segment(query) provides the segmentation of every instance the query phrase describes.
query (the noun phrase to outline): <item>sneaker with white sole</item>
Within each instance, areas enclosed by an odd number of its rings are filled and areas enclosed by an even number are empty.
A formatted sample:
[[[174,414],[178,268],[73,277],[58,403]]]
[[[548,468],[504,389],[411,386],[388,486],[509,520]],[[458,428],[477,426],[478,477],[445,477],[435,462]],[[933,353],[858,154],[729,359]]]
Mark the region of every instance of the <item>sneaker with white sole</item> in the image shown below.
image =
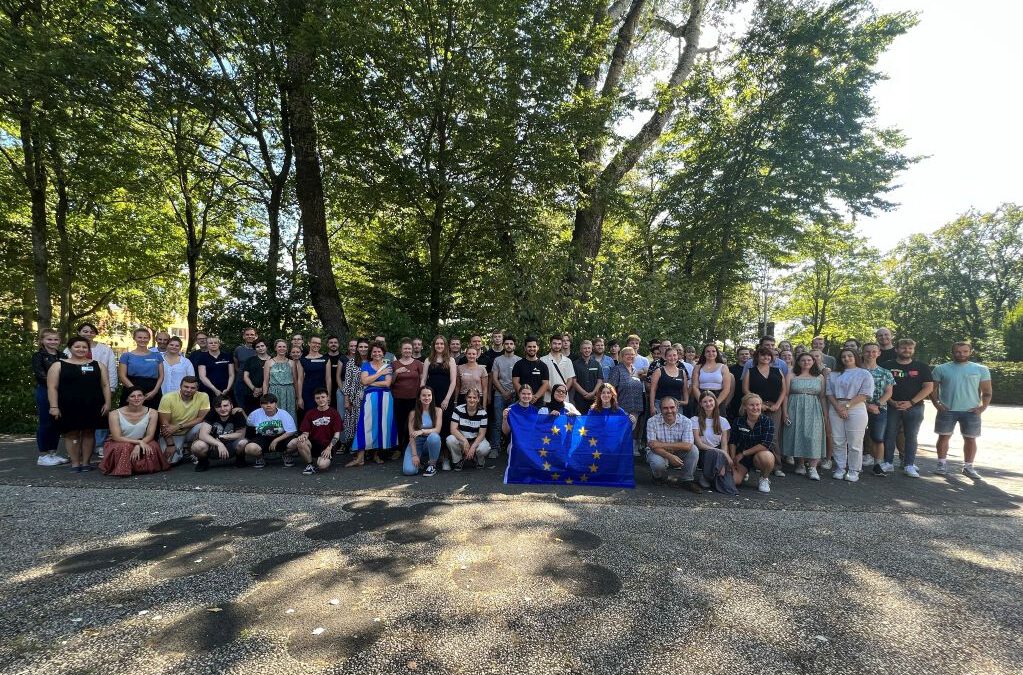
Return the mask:
[[[443,471],[451,471],[452,468],[451,463],[446,457],[442,462],[442,466],[441,467]]]
[[[844,479],[846,475],[846,471],[844,470],[836,470],[833,475],[833,479],[838,480],[842,480]]]
[[[851,482],[857,482],[859,479],[859,472],[853,471],[848,471],[845,476],[844,480]]]
[[[816,481],[820,481],[820,476],[818,472],[816,467],[810,467],[807,472],[807,475],[810,480]]]
[[[253,464],[253,468],[263,470],[266,466],[265,460],[261,457],[257,458]]]
[[[864,455],[862,459],[862,466],[864,468],[873,466],[875,463],[873,456],[869,455]]]
[[[284,467],[289,468],[293,467],[295,464],[295,460],[294,455],[289,454],[285,453],[282,457]]]
[[[426,477],[431,477],[435,475],[437,470],[435,465],[428,465],[425,470],[423,475]]]
[[[914,478],[920,478],[920,473],[915,465],[908,465],[904,467],[903,472],[905,475]]]
[[[312,464],[307,464],[302,473],[304,475],[312,475],[317,473],[316,467]]]
[[[943,461],[939,461],[934,469],[934,473],[940,475],[947,475],[948,472],[947,463]]]
[[[883,462],[880,466],[885,473],[892,473],[895,467],[893,463]]]
[[[962,473],[972,479],[977,480],[982,479],[981,475],[977,472],[975,468],[971,466],[963,466]]]
[[[47,453],[40,453],[37,459],[37,466],[52,467],[62,465],[63,463],[60,458],[55,455]]]
[[[805,465],[801,463],[795,467],[794,471],[795,475],[799,475],[801,476],[807,474],[807,470]]]
[[[781,469],[776,467],[773,471],[771,475],[778,477],[785,477],[786,475]]]
[[[758,483],[758,491],[762,493],[770,493],[770,483],[769,479],[765,477],[760,477]]]

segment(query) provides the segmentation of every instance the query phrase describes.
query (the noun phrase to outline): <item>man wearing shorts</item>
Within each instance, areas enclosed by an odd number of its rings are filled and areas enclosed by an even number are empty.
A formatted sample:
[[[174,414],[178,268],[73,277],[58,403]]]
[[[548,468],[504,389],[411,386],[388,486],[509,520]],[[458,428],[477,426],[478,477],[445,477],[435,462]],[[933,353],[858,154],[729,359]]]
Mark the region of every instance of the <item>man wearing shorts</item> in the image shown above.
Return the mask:
[[[287,411],[279,409],[277,397],[273,394],[264,394],[260,399],[260,408],[251,412],[247,420],[248,426],[248,441],[245,447],[245,454],[254,458],[254,468],[261,469],[265,468],[265,460],[263,455],[268,452],[285,452],[289,440],[293,437],[297,430],[294,420]]]
[[[975,480],[982,478],[973,466],[977,450],[976,439],[981,435],[981,416],[988,406],[992,397],[992,386],[990,373],[987,367],[969,360],[972,353],[972,346],[965,342],[956,342],[953,347],[953,361],[942,364],[933,369],[932,376],[935,385],[930,397],[938,412],[935,423],[935,433],[939,436],[936,447],[939,462],[934,472],[941,475],[948,474],[947,459],[950,439],[958,422],[964,444],[964,464],[962,473]]]
[[[199,391],[198,379],[194,376],[184,376],[178,391],[169,393],[161,398],[159,408],[160,436],[159,440],[166,457],[172,465],[181,462],[185,447],[198,438],[199,428],[210,411],[210,404],[208,394]]]
[[[325,388],[318,388],[312,393],[317,407],[305,414],[300,427],[300,434],[288,442],[288,449],[297,452],[306,463],[303,475],[310,475],[329,468],[333,451],[339,444],[342,427],[342,420],[338,412],[330,406],[330,394]],[[313,460],[314,454],[316,458],[315,464]]]
[[[197,459],[195,470],[200,472],[208,470],[210,456],[216,459],[226,459],[234,457],[238,466],[245,466],[244,448],[247,443],[246,438],[247,422],[244,412],[240,409],[235,409],[230,399],[222,396],[216,402],[199,427],[198,438],[191,444],[191,452]]]

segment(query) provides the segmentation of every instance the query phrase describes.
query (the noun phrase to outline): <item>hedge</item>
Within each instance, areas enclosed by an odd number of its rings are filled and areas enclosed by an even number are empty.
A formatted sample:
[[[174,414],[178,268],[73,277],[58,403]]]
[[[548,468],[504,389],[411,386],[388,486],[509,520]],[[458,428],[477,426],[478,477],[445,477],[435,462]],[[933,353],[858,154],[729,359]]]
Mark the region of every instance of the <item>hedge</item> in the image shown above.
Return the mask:
[[[991,370],[993,393],[993,403],[1007,405],[1023,405],[1023,362],[993,362],[985,364]]]

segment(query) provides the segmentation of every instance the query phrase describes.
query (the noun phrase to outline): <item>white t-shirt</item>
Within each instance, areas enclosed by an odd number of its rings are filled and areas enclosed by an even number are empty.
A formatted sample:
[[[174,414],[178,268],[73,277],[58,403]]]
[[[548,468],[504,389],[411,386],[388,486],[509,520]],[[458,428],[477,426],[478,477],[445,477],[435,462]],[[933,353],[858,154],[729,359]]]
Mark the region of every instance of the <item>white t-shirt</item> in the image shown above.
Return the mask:
[[[247,421],[249,426],[255,428],[255,432],[257,436],[275,437],[284,433],[294,433],[297,431],[295,423],[291,416],[286,410],[278,409],[277,413],[272,417],[268,416],[262,408],[258,408],[249,414]]]
[[[721,446],[722,437],[714,432],[712,419],[709,418],[705,420],[705,425],[702,434],[703,441],[708,445],[724,450]],[[723,432],[730,430],[730,424],[726,418],[720,417],[720,425]],[[699,417],[695,416],[690,419],[695,436],[699,427]]]

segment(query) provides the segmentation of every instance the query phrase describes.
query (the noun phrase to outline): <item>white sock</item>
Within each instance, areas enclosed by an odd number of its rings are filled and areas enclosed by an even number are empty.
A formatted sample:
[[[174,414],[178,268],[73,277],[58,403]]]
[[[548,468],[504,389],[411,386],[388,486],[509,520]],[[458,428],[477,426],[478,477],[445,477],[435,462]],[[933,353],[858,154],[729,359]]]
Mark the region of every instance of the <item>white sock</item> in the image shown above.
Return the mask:
[[[968,462],[964,463],[964,469],[969,469],[973,468],[973,462]]]

